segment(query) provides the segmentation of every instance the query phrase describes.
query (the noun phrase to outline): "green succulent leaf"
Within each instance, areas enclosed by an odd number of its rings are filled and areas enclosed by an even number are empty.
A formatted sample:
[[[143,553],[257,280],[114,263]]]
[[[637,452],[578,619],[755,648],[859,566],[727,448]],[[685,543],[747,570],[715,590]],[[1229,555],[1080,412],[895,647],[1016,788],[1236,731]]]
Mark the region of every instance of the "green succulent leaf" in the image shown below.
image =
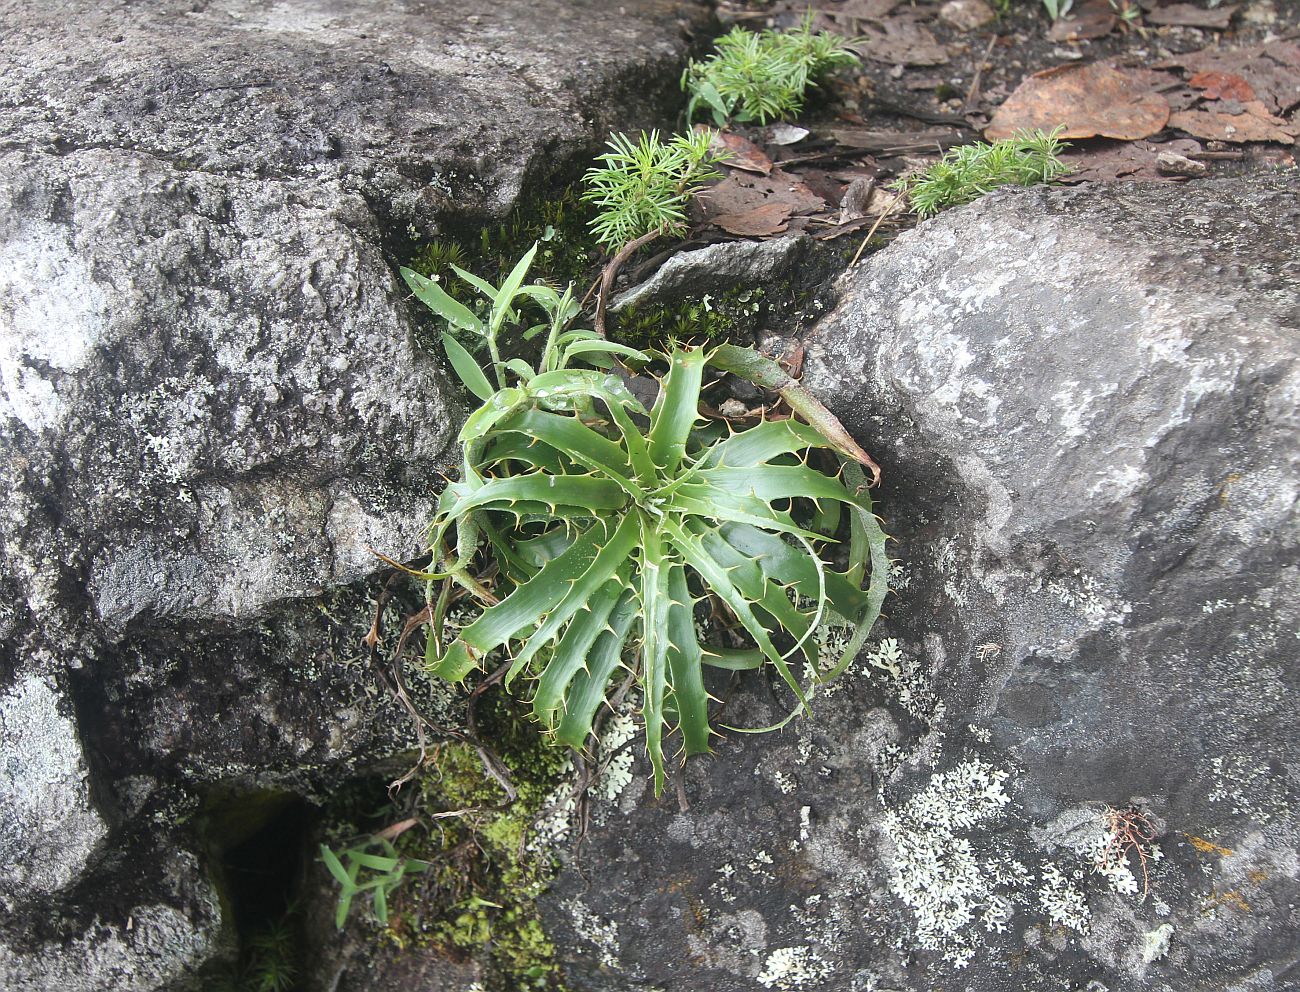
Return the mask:
[[[494,390],[482,369],[467,350],[450,333],[443,333],[441,337],[445,352],[454,369],[464,385],[481,401],[488,401],[492,399]]]
[[[469,530],[473,544],[484,535],[497,560],[499,602],[491,602],[441,650],[427,654],[435,675],[461,681],[500,648],[510,651],[505,684],[529,698],[535,718],[561,743],[587,748],[601,707],[616,693],[616,682],[628,672],[638,688],[645,749],[657,791],[665,785],[669,747],[683,757],[708,751],[713,734],[706,668],[739,671],[770,666],[791,693],[796,710],[807,710],[818,683],[844,669],[845,659],[823,659],[823,625],[858,624],[852,650],[856,653],[882,602],[888,565],[861,469],[839,456],[846,442],[810,424],[777,419],[728,435],[699,423],[699,398],[711,352],[679,347],[666,354],[659,394],[648,416],[621,380],[598,370],[568,368],[568,360],[603,354],[650,362],[646,352],[625,353],[581,332],[553,333],[549,337],[559,366],[520,386],[499,388],[471,418],[465,480],[446,488],[432,530],[438,543],[454,528],[460,564],[471,560],[459,532]],[[696,605],[707,598],[748,644],[711,643],[708,627],[697,624]],[[724,366],[752,368],[776,382],[775,364],[734,347],[723,355]],[[849,562],[836,569],[817,549],[847,546]],[[849,437],[824,409],[814,414]]]
[[[401,268],[401,274],[414,295],[431,310],[455,327],[481,336],[484,332],[483,324],[468,308],[451,297],[434,281],[408,268]]]

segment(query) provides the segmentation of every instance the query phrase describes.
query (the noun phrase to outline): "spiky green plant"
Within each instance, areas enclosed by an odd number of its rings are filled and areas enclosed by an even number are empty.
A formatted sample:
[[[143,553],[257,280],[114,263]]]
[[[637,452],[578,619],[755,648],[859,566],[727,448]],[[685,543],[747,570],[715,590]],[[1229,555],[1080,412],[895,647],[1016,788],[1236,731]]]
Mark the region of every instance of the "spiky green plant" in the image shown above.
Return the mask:
[[[250,945],[250,961],[246,986],[248,992],[287,992],[294,987],[298,976],[296,961],[298,951],[293,927],[289,919],[274,922],[251,938]]]
[[[801,110],[807,90],[834,68],[859,64],[859,60],[843,39],[828,33],[813,33],[810,14],[797,29],[755,32],[737,26],[717,40],[714,53],[702,61],[692,61],[682,75],[682,85],[689,95],[687,121],[692,120],[700,104],[709,107],[718,126],[755,121],[764,124],[770,120],[794,116]]]
[[[703,670],[774,667],[803,710],[815,685],[844,671],[865,638],[886,596],[884,541],[858,464],[845,459],[842,473],[814,466],[835,451],[865,458],[829,414],[813,412],[824,430],[789,419],[765,422],[737,433],[699,425],[698,403],[709,363],[785,391],[795,407],[814,408],[776,365],[747,349],[673,347],[662,353],[635,350],[568,326],[578,310],[571,293],[524,283],[531,251],[499,288],[466,276],[490,302],[488,319],[480,320],[436,285],[409,271],[403,273],[417,296],[459,331],[481,339],[492,363],[486,372],[451,334],[444,336],[449,358],[466,386],[482,401],[463,427],[461,479],[445,488],[431,532],[432,566],[422,576],[429,584],[427,664],[435,675],[458,682],[506,649],[505,685],[522,686],[536,718],[560,743],[585,747],[597,712],[617,681],[630,676],[640,686],[647,751],[658,791],[664,783],[664,739],[675,733],[684,756],[708,751],[712,735]],[[547,336],[536,365],[500,359],[497,337],[529,300],[541,307],[547,320],[531,329]],[[616,359],[637,367],[666,366],[656,402],[648,412],[611,368]],[[451,582],[468,591],[482,610],[448,639],[443,636]],[[697,608],[705,603],[748,643],[710,644],[697,629]],[[496,570],[496,590],[490,592],[472,571],[481,545],[488,547]],[[824,657],[828,631],[835,626],[857,626],[845,649]]]
[[[718,157],[711,149],[712,132],[702,129],[661,139],[657,130],[642,134],[636,139],[621,133],[611,134],[607,152],[597,157],[599,164],[585,173],[583,199],[594,204],[600,211],[590,224],[598,242],[615,251],[651,232],[678,233],[685,227],[688,200],[706,182],[721,175],[712,167]]]
[[[913,210],[921,217],[931,216],[946,208],[971,202],[999,187],[1007,185],[1030,185],[1055,179],[1071,171],[1057,156],[1068,146],[1058,138],[1059,128],[1048,134],[1041,131],[1019,132],[1012,137],[992,143],[977,142],[951,149],[939,161],[922,172],[899,181],[894,187],[906,192]]]

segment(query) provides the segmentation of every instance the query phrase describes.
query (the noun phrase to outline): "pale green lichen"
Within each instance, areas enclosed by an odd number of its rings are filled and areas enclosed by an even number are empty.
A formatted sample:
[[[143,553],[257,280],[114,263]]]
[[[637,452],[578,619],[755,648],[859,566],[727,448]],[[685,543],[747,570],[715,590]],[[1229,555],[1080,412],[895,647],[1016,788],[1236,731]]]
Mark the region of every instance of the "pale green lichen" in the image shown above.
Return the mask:
[[[806,989],[818,988],[833,969],[814,949],[804,946],[777,948],[767,955],[762,972],[757,976],[757,980],[766,987],[784,992]]]
[[[996,883],[981,863],[967,835],[972,828],[995,819],[1010,801],[1005,789],[1008,773],[980,760],[968,760],[948,772],[932,776],[928,787],[898,809],[887,811],[882,826],[893,845],[891,887],[897,897],[914,912],[917,924],[915,938],[920,947],[940,953],[943,959],[957,968],[964,967],[974,955],[977,941],[973,926],[981,909],[993,904],[997,911],[983,922],[991,930],[1005,923],[1006,908],[993,900]]]
[[[1166,923],[1161,925],[1154,930],[1143,934],[1142,941],[1142,960],[1145,965],[1165,957],[1168,953],[1174,929],[1170,924]]]

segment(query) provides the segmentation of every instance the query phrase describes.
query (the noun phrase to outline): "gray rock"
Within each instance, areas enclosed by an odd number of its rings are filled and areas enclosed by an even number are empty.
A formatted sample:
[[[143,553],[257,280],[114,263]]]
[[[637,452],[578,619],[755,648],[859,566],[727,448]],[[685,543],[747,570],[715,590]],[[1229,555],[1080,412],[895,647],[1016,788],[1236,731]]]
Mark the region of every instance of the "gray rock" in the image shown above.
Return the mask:
[[[696,0],[632,0],[615,10],[594,2],[249,2],[108,4],[63,0],[42,4],[0,3],[0,450],[0,679],[6,737],[0,791],[6,899],[52,895],[0,920],[0,986],[28,990],[177,988],[224,946],[218,905],[199,861],[176,870],[180,895],[135,859],[164,864],[157,851],[195,843],[176,823],[195,814],[199,789],[289,788],[310,796],[411,746],[410,726],[376,687],[360,642],[370,622],[374,549],[402,560],[417,554],[463,409],[436,361],[413,344],[413,314],[395,268],[413,242],[501,217],[525,191],[547,194],[611,129],[658,121],[676,86],[691,29],[703,24],[709,6]],[[55,684],[73,698],[53,711]]]
[[[91,803],[87,781],[88,771],[75,726],[60,693],[44,679],[28,674],[0,696],[0,863],[6,866],[0,878],[0,899],[12,913],[15,900],[53,894],[75,879],[91,860],[105,838],[108,829]]]
[[[106,880],[97,880],[96,907],[73,907],[65,916],[43,919],[39,910],[32,911],[27,934],[15,941],[0,933],[0,986],[10,992],[149,992],[160,989],[210,989],[204,967],[231,955],[231,936],[222,923],[218,898],[193,857],[182,852],[149,853],[149,868],[132,866]]]
[[[775,280],[793,276],[802,262],[806,261],[813,244],[811,239],[801,235],[775,238],[761,241],[730,241],[674,254],[647,280],[616,297],[609,309],[616,314],[629,308],[652,306],[672,306],[684,299],[700,299],[709,294],[717,295],[737,288],[766,286]]]
[[[919,226],[844,278],[842,303],[811,335],[805,377],[885,467],[879,503],[898,556],[886,619],[851,675],[783,734],[729,741],[685,771],[686,812],[672,798],[638,803],[639,785],[589,837],[545,904],[574,989],[825,990],[1199,990],[1295,988],[1300,899],[1300,719],[1296,718],[1300,461],[1300,185],[1295,178],[1003,192]],[[753,727],[783,716],[786,694],[755,678],[731,695],[727,723]]]
[[[514,201],[525,179],[548,175],[609,125],[646,112],[666,89],[684,45],[679,22],[701,14],[691,3],[644,2],[615,17],[564,3],[403,5],[290,3],[234,3],[140,9],[71,2],[8,10],[0,97],[9,109],[0,136],[0,384],[0,444],[22,455],[6,461],[5,568],[46,625],[68,608],[66,585],[82,587],[104,628],[115,634],[140,617],[242,617],[374,570],[367,545],[400,558],[416,551],[457,409],[444,399],[434,363],[412,350],[408,310],[383,247],[411,229],[431,234],[447,216],[498,215]]]

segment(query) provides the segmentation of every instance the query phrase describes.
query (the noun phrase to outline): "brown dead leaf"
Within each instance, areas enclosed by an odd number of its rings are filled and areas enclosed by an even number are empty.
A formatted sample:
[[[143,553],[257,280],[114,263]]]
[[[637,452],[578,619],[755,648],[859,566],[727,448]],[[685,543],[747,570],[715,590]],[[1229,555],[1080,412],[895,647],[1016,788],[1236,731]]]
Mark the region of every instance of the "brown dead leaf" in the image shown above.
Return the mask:
[[[1264,103],[1271,114],[1284,115],[1300,104],[1300,44],[1289,41],[1279,41],[1263,46],[1234,50],[1220,50],[1208,49],[1169,58],[1153,66],[1158,69],[1180,68],[1195,74],[1214,72],[1236,75],[1249,84],[1256,97]]]
[[[1200,138],[1239,144],[1253,142],[1274,142],[1291,146],[1300,132],[1300,128],[1270,114],[1260,100],[1240,103],[1241,112],[1237,113],[1217,109],[1225,104],[1211,104],[1206,109],[1180,112],[1172,115],[1169,122],[1170,126]]]
[[[1235,74],[1216,71],[1207,71],[1194,74],[1189,81],[1191,86],[1203,91],[1202,96],[1208,100],[1218,100],[1222,99],[1246,102],[1256,100],[1256,95],[1248,82]]]
[[[785,231],[792,213],[791,204],[782,202],[771,202],[747,211],[736,213],[719,214],[712,218],[712,223],[731,234],[744,237],[768,237]]]
[[[790,206],[792,214],[810,213],[826,209],[826,201],[814,193],[797,177],[778,168],[766,176],[734,172],[719,182],[698,194],[696,201],[706,219],[712,222],[715,217],[728,214],[742,214],[769,203],[781,203]]]
[[[1063,138],[1084,138],[1100,136],[1126,140],[1145,138],[1160,131],[1169,120],[1170,108],[1163,96],[1139,86],[1132,77],[1104,63],[1062,65],[1033,75],[1024,80],[995,113],[984,133],[989,139],[996,140],[1009,137],[1018,130],[1038,128],[1047,131],[1063,125]]]
[[[710,143],[710,148],[725,166],[765,175],[769,174],[773,168],[773,163],[766,153],[754,143],[739,135],[713,129],[713,137]],[[697,130],[705,125],[696,125]]]
[[[868,211],[868,205],[876,186],[876,179],[860,178],[849,184],[840,202],[840,211],[838,222],[842,225],[866,216]]]
[[[1090,143],[1086,148],[1077,146],[1066,151],[1061,157],[1073,170],[1059,181],[1069,184],[1090,181],[1147,181],[1168,180],[1175,178],[1160,169],[1159,155],[1173,154],[1185,157],[1200,152],[1201,146],[1192,139],[1178,139],[1158,144],[1146,141],[1102,141]]]
[[[1110,5],[1109,0],[1090,0],[1076,12],[1069,16],[1058,19],[1051,27],[1048,36],[1051,41],[1075,41],[1096,39],[1104,37],[1112,32],[1118,24],[1118,19]]]
[[[1156,7],[1145,14],[1144,19],[1148,24],[1163,26],[1182,26],[1206,28],[1216,30],[1227,29],[1238,5],[1226,5],[1211,9],[1197,6],[1190,3],[1176,3]]]
[[[950,58],[948,51],[915,16],[905,13],[892,16],[882,21],[863,22],[860,26],[861,38],[851,46],[858,54],[870,60],[891,65],[927,66],[945,64]]]

